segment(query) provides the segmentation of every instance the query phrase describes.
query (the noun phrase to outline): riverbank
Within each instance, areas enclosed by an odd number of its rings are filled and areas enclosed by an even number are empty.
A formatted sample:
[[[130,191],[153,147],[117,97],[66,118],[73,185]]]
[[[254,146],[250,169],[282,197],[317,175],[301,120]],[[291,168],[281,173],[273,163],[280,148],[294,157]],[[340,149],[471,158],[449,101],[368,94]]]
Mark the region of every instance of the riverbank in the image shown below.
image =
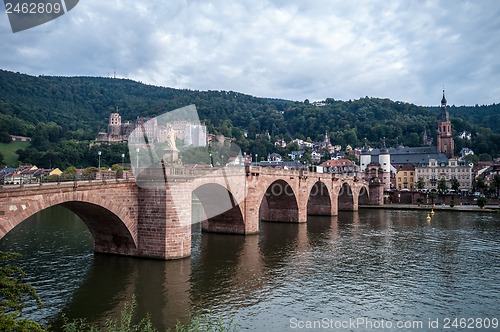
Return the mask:
[[[436,205],[433,207],[429,204],[414,205],[410,204],[387,204],[382,206],[364,205],[360,205],[359,208],[389,209],[396,210],[426,210],[430,211],[431,209],[438,210],[450,211],[463,212],[470,212],[493,213],[500,213],[500,205],[487,205],[482,209],[475,205],[455,205],[453,208],[448,205]]]

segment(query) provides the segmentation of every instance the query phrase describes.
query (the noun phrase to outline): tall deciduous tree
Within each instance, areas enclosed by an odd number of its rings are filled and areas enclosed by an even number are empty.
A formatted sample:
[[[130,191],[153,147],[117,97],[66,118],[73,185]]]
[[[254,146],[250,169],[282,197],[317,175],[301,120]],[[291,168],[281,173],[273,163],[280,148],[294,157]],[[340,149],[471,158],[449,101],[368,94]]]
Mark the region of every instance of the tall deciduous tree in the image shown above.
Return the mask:
[[[493,179],[493,183],[496,190],[496,195],[498,198],[500,191],[500,174],[496,174]]]
[[[423,177],[419,177],[417,183],[417,189],[424,189],[425,187],[425,182]]]
[[[0,143],[9,143],[13,140],[12,139],[8,132],[4,131],[1,131],[0,134]]]
[[[439,192],[444,193],[447,189],[448,191],[448,188],[445,178],[441,178],[439,181],[438,186],[437,188]]]
[[[460,184],[457,178],[455,177],[453,177],[450,181],[451,189],[455,190],[453,191],[458,191],[460,186]]]

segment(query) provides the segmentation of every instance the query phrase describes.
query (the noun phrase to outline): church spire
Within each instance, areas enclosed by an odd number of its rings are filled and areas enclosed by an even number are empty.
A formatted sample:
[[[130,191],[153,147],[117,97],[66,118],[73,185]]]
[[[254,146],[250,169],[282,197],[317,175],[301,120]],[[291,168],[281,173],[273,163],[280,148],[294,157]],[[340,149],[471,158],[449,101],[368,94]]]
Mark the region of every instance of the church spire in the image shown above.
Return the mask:
[[[452,134],[452,129],[447,108],[447,101],[445,97],[445,92],[443,86],[443,96],[441,101],[440,114],[440,119],[438,123],[437,147],[439,153],[444,153],[448,158],[452,158],[454,155],[454,142]]]
[[[441,102],[440,114],[441,116],[441,122],[444,122],[449,121],[449,113],[447,109],[447,101],[445,97],[445,91],[443,86],[443,96]]]

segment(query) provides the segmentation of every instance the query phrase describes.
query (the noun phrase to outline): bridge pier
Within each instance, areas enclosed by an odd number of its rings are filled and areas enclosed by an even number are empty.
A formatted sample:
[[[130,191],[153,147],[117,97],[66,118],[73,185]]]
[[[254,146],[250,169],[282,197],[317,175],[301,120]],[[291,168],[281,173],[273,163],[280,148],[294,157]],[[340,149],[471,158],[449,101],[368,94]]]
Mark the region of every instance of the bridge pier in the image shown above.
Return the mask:
[[[373,205],[377,205],[379,206],[384,205],[384,184],[381,182],[376,178],[372,178],[369,182],[369,196],[370,204]]]
[[[138,188],[138,203],[139,207],[138,214],[138,255],[152,258],[165,259],[177,259],[187,257],[191,255],[191,190],[189,182],[178,183],[177,181],[174,185],[167,183],[167,189],[163,188]]]

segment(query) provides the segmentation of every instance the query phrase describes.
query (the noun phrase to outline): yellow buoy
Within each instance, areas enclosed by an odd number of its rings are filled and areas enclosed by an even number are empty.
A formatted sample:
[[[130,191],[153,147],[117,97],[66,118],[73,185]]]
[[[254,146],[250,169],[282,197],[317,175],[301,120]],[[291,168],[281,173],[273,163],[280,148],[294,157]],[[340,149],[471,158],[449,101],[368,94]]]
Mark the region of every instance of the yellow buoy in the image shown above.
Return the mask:
[[[435,213],[433,209],[431,209],[431,215],[435,215],[433,214]]]
[[[427,222],[430,222],[431,221],[431,217],[429,213],[426,218]]]

